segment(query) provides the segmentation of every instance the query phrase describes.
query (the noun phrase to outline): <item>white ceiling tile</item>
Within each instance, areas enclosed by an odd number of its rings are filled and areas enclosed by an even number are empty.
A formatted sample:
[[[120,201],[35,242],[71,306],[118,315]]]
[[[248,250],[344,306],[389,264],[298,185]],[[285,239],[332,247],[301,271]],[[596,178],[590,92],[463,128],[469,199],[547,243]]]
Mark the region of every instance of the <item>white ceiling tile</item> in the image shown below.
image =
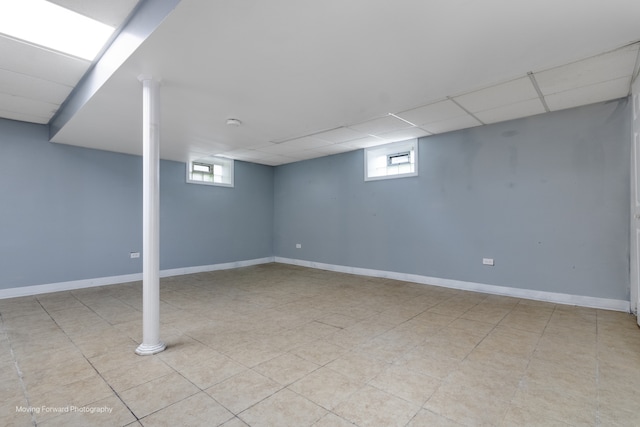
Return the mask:
[[[288,146],[281,144],[276,144],[270,143],[270,144],[252,148],[260,152],[272,155],[282,155],[293,152],[297,151],[301,151],[303,149],[295,150]]]
[[[545,110],[539,98],[529,100],[516,103],[496,108],[475,113],[476,116],[485,123],[493,123],[534,115],[544,113]]]
[[[353,147],[349,147],[345,144],[338,143],[340,144],[334,144],[315,148],[312,150],[322,156],[326,155],[335,154],[351,151],[355,150]]]
[[[602,82],[630,76],[633,72],[638,52],[638,44],[566,65],[535,73],[535,77],[542,94],[548,95]]]
[[[418,126],[429,123],[432,123],[457,117],[468,114],[451,100],[442,101],[405,111],[395,114],[398,116]]]
[[[291,158],[291,159],[295,161],[306,160],[314,158],[322,157],[326,155],[318,152],[315,150],[303,150],[305,151],[301,151],[293,153],[288,153],[285,157]]]
[[[253,160],[257,163],[273,166],[295,162],[296,160],[290,157],[283,156],[279,155],[268,155],[259,159]]]
[[[422,125],[422,129],[423,128],[430,132],[435,134],[458,130],[482,125],[481,123],[470,115],[466,115],[457,117],[428,124]]]
[[[6,70],[0,69],[0,92],[10,95],[14,95],[59,105],[63,102],[72,90],[72,86],[64,85],[46,80]]]
[[[17,113],[37,116],[40,117],[46,117],[50,119],[57,109],[59,105],[39,101],[22,97],[10,95],[4,93],[0,93],[0,110],[11,111]]]
[[[366,134],[375,135],[405,128],[412,126],[408,123],[395,117],[389,115],[384,117],[348,126],[349,128]]]
[[[366,148],[386,144],[387,142],[386,140],[371,136],[369,137],[361,138],[359,139],[340,144],[347,147],[358,148]]]
[[[225,156],[236,159],[250,161],[258,159],[265,156],[265,153],[260,152],[253,150],[241,149],[243,150],[235,150],[222,153]]]
[[[314,136],[313,137],[309,136],[287,141],[276,145],[278,145],[289,150],[294,151],[309,149],[322,146],[329,145],[329,142],[324,140],[318,139]]]
[[[609,100],[627,96],[630,83],[630,76],[621,78],[592,85],[578,88],[545,96],[546,103],[552,111],[574,107]]]
[[[64,85],[75,86],[91,64],[90,62],[61,54],[12,39],[0,35],[0,69],[3,69],[59,83]]]
[[[356,131],[352,129],[345,127],[341,127],[334,129],[319,133],[313,135],[314,138],[318,138],[331,143],[338,143],[345,142],[368,136],[366,133]]]
[[[376,135],[377,137],[382,138],[389,142],[401,141],[409,139],[417,138],[425,136],[432,134],[422,128],[414,127],[412,128],[404,129],[383,134]]]
[[[50,121],[50,117],[41,116],[37,116],[32,114],[26,113],[19,113],[14,111],[10,111],[0,108],[0,117],[1,117],[13,120],[22,121],[40,124],[46,124]]]
[[[528,76],[518,79],[462,95],[454,97],[454,100],[467,110],[473,113],[500,107],[539,97],[536,91]]]

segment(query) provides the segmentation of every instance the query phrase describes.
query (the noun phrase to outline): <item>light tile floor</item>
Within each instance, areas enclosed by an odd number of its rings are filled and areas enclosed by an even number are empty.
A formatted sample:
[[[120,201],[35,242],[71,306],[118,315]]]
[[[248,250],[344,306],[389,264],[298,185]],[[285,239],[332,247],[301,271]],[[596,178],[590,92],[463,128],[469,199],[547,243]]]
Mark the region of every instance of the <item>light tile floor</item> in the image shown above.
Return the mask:
[[[566,425],[640,426],[640,330],[629,314],[487,295],[375,278],[369,278],[279,264],[269,264],[252,267],[168,278],[161,281],[161,334],[168,350],[153,356],[140,357],[133,353],[141,339],[141,286],[139,282],[0,301],[0,425],[17,426],[179,426],[389,426]]]

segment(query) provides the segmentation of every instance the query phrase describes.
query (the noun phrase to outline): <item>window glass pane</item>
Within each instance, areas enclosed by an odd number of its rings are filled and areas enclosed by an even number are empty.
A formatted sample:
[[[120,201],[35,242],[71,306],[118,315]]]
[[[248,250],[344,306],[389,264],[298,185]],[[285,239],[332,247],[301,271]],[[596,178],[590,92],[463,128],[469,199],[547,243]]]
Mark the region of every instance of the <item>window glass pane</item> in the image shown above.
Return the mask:
[[[187,182],[234,187],[234,182],[233,172],[234,170],[234,161],[231,159],[213,156],[208,158],[202,158],[188,163],[187,170]]]
[[[203,164],[193,163],[193,171],[196,172],[200,172],[211,173],[211,165],[207,165]]]
[[[417,175],[417,167],[416,163],[417,159],[416,153],[417,149],[417,140],[413,140],[403,141],[369,148],[365,149],[365,180],[376,179],[383,179],[387,177],[391,178]]]

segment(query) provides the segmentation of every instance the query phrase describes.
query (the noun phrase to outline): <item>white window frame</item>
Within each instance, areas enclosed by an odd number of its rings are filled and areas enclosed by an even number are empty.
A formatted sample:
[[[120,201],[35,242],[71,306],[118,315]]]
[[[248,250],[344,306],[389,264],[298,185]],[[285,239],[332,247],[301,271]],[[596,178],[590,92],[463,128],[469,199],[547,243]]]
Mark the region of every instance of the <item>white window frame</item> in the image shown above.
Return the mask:
[[[207,185],[229,187],[234,187],[234,160],[227,158],[215,156],[191,160],[186,164],[186,182],[193,184]],[[193,180],[194,166],[204,167],[209,166],[211,169],[212,178],[216,181],[209,181],[194,179]],[[221,169],[220,180],[215,180],[214,170]]]
[[[364,180],[367,181],[402,178],[418,176],[418,139],[412,139],[366,148],[364,151]],[[397,163],[392,159],[403,156],[408,156],[409,161]],[[404,173],[402,170],[409,170]]]

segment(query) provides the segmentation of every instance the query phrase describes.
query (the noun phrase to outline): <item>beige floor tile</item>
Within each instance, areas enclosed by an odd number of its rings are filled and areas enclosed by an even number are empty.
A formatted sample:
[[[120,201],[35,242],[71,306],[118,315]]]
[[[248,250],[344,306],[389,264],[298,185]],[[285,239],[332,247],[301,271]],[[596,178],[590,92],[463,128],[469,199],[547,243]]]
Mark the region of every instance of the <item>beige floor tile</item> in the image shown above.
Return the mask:
[[[250,342],[225,351],[226,355],[235,361],[247,367],[253,367],[270,360],[283,354],[285,352],[274,348],[267,343],[261,342]]]
[[[637,407],[637,402],[640,402],[640,390],[637,382],[617,381],[613,382],[609,380],[603,380],[598,389],[598,405],[601,411],[605,411],[609,414],[616,411],[626,411],[631,409]]]
[[[97,375],[93,377],[64,385],[52,390],[47,390],[41,394],[27,390],[30,405],[37,407],[45,407],[54,409],[43,410],[40,414],[36,414],[36,419],[40,422],[54,417],[59,414],[54,408],[64,408],[72,406],[81,407],[88,405],[94,402],[114,396],[114,394],[110,387],[106,384],[102,378]]]
[[[467,355],[477,347],[480,342],[484,340],[484,335],[460,329],[445,327],[432,336],[428,337],[421,345],[416,347],[416,351],[420,351],[424,354],[438,356],[445,356],[462,361]]]
[[[418,345],[418,343],[405,340],[390,338],[388,333],[383,334],[367,341],[358,346],[355,350],[358,352],[386,363],[391,363],[400,358],[406,353]]]
[[[0,405],[0,425],[6,426],[17,427],[34,427],[34,421],[30,413],[20,412],[15,412],[15,405],[6,410]]]
[[[50,390],[56,389],[68,384],[98,376],[95,370],[85,359],[71,361],[67,363],[62,362],[57,366],[50,366],[46,369],[35,370],[27,368],[22,368],[23,378],[24,383],[28,391],[35,395],[45,394]]]
[[[329,410],[345,400],[359,389],[363,387],[363,383],[354,380],[350,377],[325,367],[322,367],[296,382],[290,385],[288,388]]]
[[[368,384],[393,395],[418,405],[422,406],[441,384],[441,380],[420,373],[409,369],[405,366],[394,365],[387,368],[371,381]]]
[[[460,361],[443,355],[424,354],[420,351],[415,350],[394,362],[395,365],[407,367],[406,369],[418,372],[439,379],[443,379],[459,368]]]
[[[379,374],[388,364],[384,362],[359,352],[349,352],[330,363],[326,365],[326,367],[343,374],[358,382],[367,382]]]
[[[203,426],[218,426],[234,418],[233,414],[219,404],[206,393],[201,392],[168,406],[141,419],[141,423],[146,427]]]
[[[153,357],[139,357],[136,361],[113,369],[102,373],[102,376],[116,392],[121,392],[161,377],[165,376],[175,371],[160,359]]]
[[[163,338],[167,347],[165,351],[157,354],[163,361],[176,370],[180,370],[193,365],[201,363],[219,354],[220,353],[200,343],[185,335],[180,335]]]
[[[524,379],[529,382],[533,382],[539,384],[543,387],[555,389],[566,389],[584,396],[588,398],[593,398],[597,392],[597,379],[596,370],[592,368],[584,368],[551,362],[538,359],[532,359],[527,369]]]
[[[201,389],[206,389],[248,369],[246,367],[232,360],[228,357],[222,354],[218,354],[200,363],[184,367],[179,371],[182,375]]]
[[[448,327],[458,329],[460,329],[484,336],[486,336],[496,325],[492,323],[470,320],[462,318],[459,318],[449,324]]]
[[[509,312],[509,310],[501,309],[490,310],[488,309],[479,309],[473,308],[460,316],[461,319],[472,320],[477,322],[492,323],[496,325],[502,321]]]
[[[534,315],[531,313],[513,311],[508,314],[501,320],[499,324],[505,326],[515,329],[534,332],[541,334],[545,329],[551,316],[551,313]]]
[[[429,310],[419,315],[412,319],[412,321],[421,322],[425,323],[433,327],[445,327],[453,322],[459,318],[455,315],[447,314],[441,314],[433,312]]]
[[[471,301],[460,301],[456,299],[442,302],[428,309],[429,312],[445,315],[452,316],[452,315],[459,316],[463,314],[468,311],[476,305],[477,305],[477,302]]]
[[[501,426],[506,427],[520,426],[527,427],[569,427],[569,424],[543,416],[541,414],[523,409],[516,406],[511,406],[508,411],[501,425]]]
[[[287,426],[296,427],[311,426],[317,421],[325,415],[327,411],[314,403],[299,395],[287,389],[283,389],[258,403],[240,414],[239,417],[248,424],[256,427]]]
[[[343,329],[353,325],[359,322],[359,319],[345,315],[341,314],[332,313],[325,316],[319,318],[317,321],[326,325],[332,326],[338,328]]]
[[[433,412],[428,410],[422,409],[415,416],[407,425],[406,427],[427,427],[425,426],[434,427],[460,427],[463,425],[458,423]]]
[[[319,368],[319,365],[315,364],[295,355],[286,353],[282,355],[254,367],[254,370],[262,374],[283,385],[287,385],[292,383],[305,376],[311,372]]]
[[[251,370],[247,370],[207,389],[206,392],[225,407],[236,415],[258,402],[273,394],[283,388],[278,383],[258,373]]]
[[[299,327],[298,330],[306,334],[311,337],[316,338],[323,338],[336,332],[341,329],[341,328],[317,321],[313,320],[315,321],[308,322]]]
[[[312,427],[354,427],[354,424],[332,413],[328,413],[315,423]]]
[[[6,393],[0,401],[0,425],[12,426],[13,425],[27,425],[25,423],[29,423],[30,426],[33,426],[35,418],[31,416],[30,406],[21,389],[20,390],[17,385],[15,392],[11,395],[7,394]]]
[[[351,411],[352,420],[331,412],[318,418],[315,425],[350,425],[357,417],[365,426],[371,419],[359,413],[361,406],[375,402],[380,393],[406,404],[427,402],[408,425],[494,424],[499,425],[632,425],[640,395],[639,331],[635,317],[627,314],[420,285],[381,278],[369,278],[279,264],[270,264],[231,270],[201,273],[161,279],[161,336],[169,347],[162,354],[143,358],[133,353],[141,339],[142,282],[92,288],[0,301],[0,425],[33,425],[30,414],[16,413],[14,407],[27,404],[14,359],[20,368],[32,404],[81,406],[111,400],[119,412],[108,419],[85,414],[36,414],[34,418],[42,425],[141,425],[112,391],[117,389],[133,411],[147,415],[146,422],[164,422],[172,410],[200,399],[213,402],[233,412],[259,413],[291,400],[312,403],[328,411],[340,408]],[[227,427],[248,426],[240,418],[229,415]],[[204,389],[210,397],[194,397]]]
[[[176,372],[153,380],[120,393],[120,397],[139,419],[167,406],[184,399],[197,393],[199,389]]]
[[[54,417],[46,420],[38,425],[49,427],[59,426],[64,427],[106,426],[126,426],[136,421],[136,419],[129,409],[115,396],[112,396],[79,408],[69,408],[69,412]]]
[[[107,336],[106,335],[74,340],[74,342],[85,357],[90,358],[111,352],[115,348],[132,348],[135,350],[138,344],[128,337],[123,334],[114,332]]]
[[[136,346],[129,347],[125,347],[115,348],[111,351],[100,355],[88,358],[89,361],[92,365],[100,374],[123,366],[127,366],[136,363],[142,359],[150,357],[154,358],[158,358],[158,355],[150,356],[140,356],[135,353]]]
[[[336,407],[333,412],[359,426],[404,426],[413,418],[420,408],[419,406],[396,397],[376,388],[369,386],[365,386]]]
[[[509,402],[513,397],[517,389],[522,375],[517,371],[513,371],[506,369],[498,369],[491,366],[470,362],[465,362],[460,365],[460,369],[452,373],[444,381],[438,390],[449,395],[468,395],[491,396],[498,400]]]
[[[498,425],[502,422],[510,403],[499,400],[489,395],[479,395],[473,391],[460,390],[455,394],[450,394],[443,390],[438,389],[424,405],[424,409],[431,411],[441,416],[464,425],[477,426],[491,426]]]
[[[338,358],[348,351],[340,346],[322,339],[307,343],[289,350],[289,353],[294,354],[302,358],[318,365],[322,366]]]
[[[248,425],[238,417],[235,417],[221,425],[221,427],[248,427]]]
[[[621,408],[614,409],[610,407],[600,405],[598,411],[598,425],[603,426],[630,427],[637,427],[640,423],[638,420],[638,411],[628,408],[633,408],[638,405],[631,404],[633,405],[626,408],[628,409],[619,409]]]
[[[594,425],[596,421],[596,413],[597,403],[596,396],[589,397],[579,394],[574,390],[570,391],[566,389],[547,388],[544,384],[540,384],[530,381],[522,381],[512,401],[512,404],[522,409],[535,413],[544,418],[549,418],[575,425]]]

